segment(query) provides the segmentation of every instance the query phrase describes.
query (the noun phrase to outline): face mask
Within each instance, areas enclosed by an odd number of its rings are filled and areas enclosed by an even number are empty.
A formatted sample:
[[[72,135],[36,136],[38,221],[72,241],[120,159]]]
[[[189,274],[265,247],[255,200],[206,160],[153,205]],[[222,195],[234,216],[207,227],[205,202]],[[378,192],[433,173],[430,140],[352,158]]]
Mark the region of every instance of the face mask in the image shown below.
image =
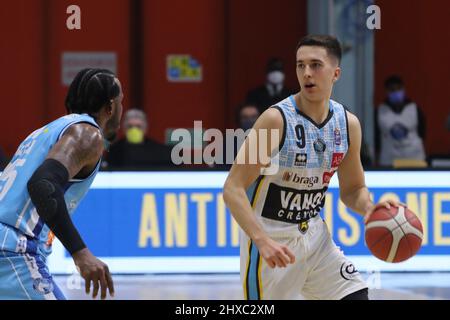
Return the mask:
[[[132,127],[126,131],[126,137],[128,142],[132,144],[139,144],[143,142],[144,140],[144,131],[141,129],[136,127]]]
[[[279,71],[273,71],[267,74],[267,81],[271,84],[275,85],[279,85],[283,83],[285,78],[285,76],[283,72]]]
[[[246,119],[241,121],[241,128],[245,131],[252,128],[254,124],[256,121],[256,119]]]
[[[405,91],[403,90],[398,90],[388,94],[388,99],[391,103],[396,105],[400,104],[404,102],[405,95]]]

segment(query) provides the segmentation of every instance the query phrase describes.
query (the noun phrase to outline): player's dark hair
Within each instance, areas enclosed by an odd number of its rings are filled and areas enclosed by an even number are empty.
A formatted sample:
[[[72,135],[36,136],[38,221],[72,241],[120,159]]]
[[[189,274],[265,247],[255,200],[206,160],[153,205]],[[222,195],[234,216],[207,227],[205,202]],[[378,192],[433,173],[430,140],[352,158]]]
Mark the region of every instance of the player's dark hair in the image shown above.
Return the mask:
[[[384,85],[386,89],[387,89],[393,86],[393,85],[397,85],[402,86],[404,85],[403,81],[401,77],[397,75],[391,75],[385,80]]]
[[[307,35],[300,40],[296,48],[296,53],[300,47],[305,46],[317,46],[325,48],[328,54],[338,59],[338,64],[340,64],[341,59],[342,55],[342,50],[341,46],[339,42],[335,37],[328,35]]]
[[[86,113],[92,115],[98,112],[105,105],[110,105],[110,100],[116,98],[120,93],[120,88],[116,82],[114,73],[106,69],[101,69],[87,68],[82,70],[76,75],[69,88],[65,101],[66,109],[68,113]]]
[[[282,60],[278,58],[274,57],[273,57],[269,59],[266,65],[266,73],[269,73],[273,71],[284,71],[284,68]]]

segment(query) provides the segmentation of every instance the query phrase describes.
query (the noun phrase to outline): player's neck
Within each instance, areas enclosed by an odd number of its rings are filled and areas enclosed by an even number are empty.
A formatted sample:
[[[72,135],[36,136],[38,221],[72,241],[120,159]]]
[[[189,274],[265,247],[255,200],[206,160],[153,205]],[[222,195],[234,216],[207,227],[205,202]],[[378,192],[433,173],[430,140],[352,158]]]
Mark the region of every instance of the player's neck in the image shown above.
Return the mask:
[[[329,111],[329,99],[326,99],[315,101],[308,100],[299,93],[294,96],[297,106],[301,112],[305,114],[315,122],[319,124],[323,122],[327,118]]]
[[[95,118],[96,123],[97,123],[100,128],[103,133],[106,128],[107,119],[104,118],[99,115],[98,114]]]

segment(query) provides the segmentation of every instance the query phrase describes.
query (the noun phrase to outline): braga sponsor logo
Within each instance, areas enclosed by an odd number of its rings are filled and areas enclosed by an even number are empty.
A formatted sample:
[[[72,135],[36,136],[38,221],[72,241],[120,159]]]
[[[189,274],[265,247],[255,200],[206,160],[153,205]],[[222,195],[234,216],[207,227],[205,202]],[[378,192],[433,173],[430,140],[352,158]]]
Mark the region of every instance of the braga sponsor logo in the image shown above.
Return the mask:
[[[282,180],[287,182],[291,182],[301,185],[299,186],[309,187],[313,187],[314,185],[319,183],[319,177],[317,176],[313,176],[309,177],[301,176],[296,173],[290,172],[291,171],[287,171],[282,175]]]
[[[273,183],[272,182],[269,186],[265,202],[262,211],[262,216],[271,219],[291,223],[298,223],[302,221],[306,221],[318,215],[323,207],[325,200],[325,195],[327,188],[312,190],[301,190],[279,186]]]

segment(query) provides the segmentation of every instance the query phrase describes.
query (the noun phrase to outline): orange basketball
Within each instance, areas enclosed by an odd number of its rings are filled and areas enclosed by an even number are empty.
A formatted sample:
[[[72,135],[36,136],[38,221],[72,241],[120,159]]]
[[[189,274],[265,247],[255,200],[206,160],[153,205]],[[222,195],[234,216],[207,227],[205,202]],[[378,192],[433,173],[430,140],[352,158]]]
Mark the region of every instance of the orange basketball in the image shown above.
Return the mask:
[[[421,247],[423,235],[423,230],[422,225],[418,217],[411,211],[403,206],[397,207],[391,206],[390,210],[384,207],[376,209],[370,216],[366,224],[365,235],[365,242],[372,254],[383,261],[396,263],[404,261],[415,255]]]

